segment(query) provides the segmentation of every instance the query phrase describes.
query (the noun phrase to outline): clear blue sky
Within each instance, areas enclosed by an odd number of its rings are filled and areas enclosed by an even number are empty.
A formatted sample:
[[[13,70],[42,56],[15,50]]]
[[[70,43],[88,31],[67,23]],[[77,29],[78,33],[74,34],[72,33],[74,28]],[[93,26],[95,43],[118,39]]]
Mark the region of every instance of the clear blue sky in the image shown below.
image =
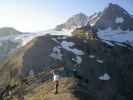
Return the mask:
[[[59,24],[65,21],[71,16],[77,13],[82,12],[88,15],[88,16],[94,13],[95,12],[102,11],[108,4],[109,3],[113,3],[118,4],[124,8],[130,13],[133,14],[133,0],[0,0],[0,27],[4,27],[8,26],[9,27],[13,27],[21,31],[39,31],[44,30],[55,27],[55,25]]]

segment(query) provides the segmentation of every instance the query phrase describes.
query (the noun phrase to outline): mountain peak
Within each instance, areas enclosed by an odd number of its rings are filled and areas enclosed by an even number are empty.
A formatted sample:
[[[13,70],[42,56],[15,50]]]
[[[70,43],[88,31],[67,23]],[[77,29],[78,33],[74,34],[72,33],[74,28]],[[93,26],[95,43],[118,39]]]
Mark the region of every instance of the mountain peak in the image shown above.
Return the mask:
[[[81,12],[74,15],[75,16],[85,16],[87,15]]]
[[[131,16],[125,9],[118,5],[117,4],[109,3],[109,4],[102,12],[101,14],[100,12],[100,15],[93,18],[91,18],[90,22],[95,28],[100,29],[106,29],[110,27],[112,29],[116,29],[121,28],[123,30],[133,30],[133,20]]]
[[[103,10],[106,11],[107,11],[111,13],[115,13],[119,12],[120,13],[121,11],[122,14],[129,15],[129,13],[123,8],[119,5],[111,3],[107,4],[109,5]]]
[[[71,30],[82,27],[86,26],[88,22],[88,16],[83,13],[80,12],[80,13],[74,15],[67,20],[64,24],[59,25],[54,29],[57,30],[63,30],[63,29],[67,30]]]
[[[115,6],[120,7],[119,5],[111,3],[109,3],[108,6],[111,7],[117,7]]]

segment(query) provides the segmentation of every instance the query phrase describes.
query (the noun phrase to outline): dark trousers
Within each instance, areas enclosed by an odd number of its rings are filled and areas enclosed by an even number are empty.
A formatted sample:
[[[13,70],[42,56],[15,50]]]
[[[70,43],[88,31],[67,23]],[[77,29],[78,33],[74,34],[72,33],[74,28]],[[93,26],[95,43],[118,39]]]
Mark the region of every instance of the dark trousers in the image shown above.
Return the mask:
[[[55,93],[58,93],[59,81],[55,81]]]
[[[56,85],[56,88],[55,93],[58,93],[58,85]]]

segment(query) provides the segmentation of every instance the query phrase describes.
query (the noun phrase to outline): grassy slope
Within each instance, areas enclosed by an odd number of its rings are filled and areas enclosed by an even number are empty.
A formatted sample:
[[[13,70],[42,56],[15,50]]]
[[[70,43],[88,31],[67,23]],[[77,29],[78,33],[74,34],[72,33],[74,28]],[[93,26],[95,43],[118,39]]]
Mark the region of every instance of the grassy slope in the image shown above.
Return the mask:
[[[3,91],[7,85],[13,85],[17,83],[18,75],[20,69],[21,71],[22,66],[23,67],[22,63],[22,59],[24,54],[28,48],[29,48],[33,45],[36,40],[35,38],[32,43],[31,41],[27,46],[26,46],[18,50],[17,53],[13,54],[6,58],[1,60],[0,63],[0,80],[1,78],[0,85],[0,90],[1,88],[0,92],[0,94],[2,90]]]
[[[59,93],[56,96],[54,93],[54,86],[52,81],[51,80],[43,82],[44,83],[40,83],[34,82],[36,83],[30,84],[31,85],[25,87],[24,99],[27,100],[77,100],[79,99],[75,97],[72,93],[73,90],[72,87],[75,80],[74,78],[62,78],[60,81]],[[14,100],[20,100],[16,97],[18,96],[15,96],[11,99]]]

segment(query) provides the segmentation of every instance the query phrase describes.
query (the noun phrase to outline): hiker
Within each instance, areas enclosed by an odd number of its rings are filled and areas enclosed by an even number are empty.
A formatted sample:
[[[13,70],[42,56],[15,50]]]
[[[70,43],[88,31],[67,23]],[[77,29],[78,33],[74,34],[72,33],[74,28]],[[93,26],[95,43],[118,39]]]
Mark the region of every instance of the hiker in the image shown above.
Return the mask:
[[[55,94],[59,93],[58,92],[59,82],[59,75],[57,73],[53,72],[53,80],[55,87]]]

